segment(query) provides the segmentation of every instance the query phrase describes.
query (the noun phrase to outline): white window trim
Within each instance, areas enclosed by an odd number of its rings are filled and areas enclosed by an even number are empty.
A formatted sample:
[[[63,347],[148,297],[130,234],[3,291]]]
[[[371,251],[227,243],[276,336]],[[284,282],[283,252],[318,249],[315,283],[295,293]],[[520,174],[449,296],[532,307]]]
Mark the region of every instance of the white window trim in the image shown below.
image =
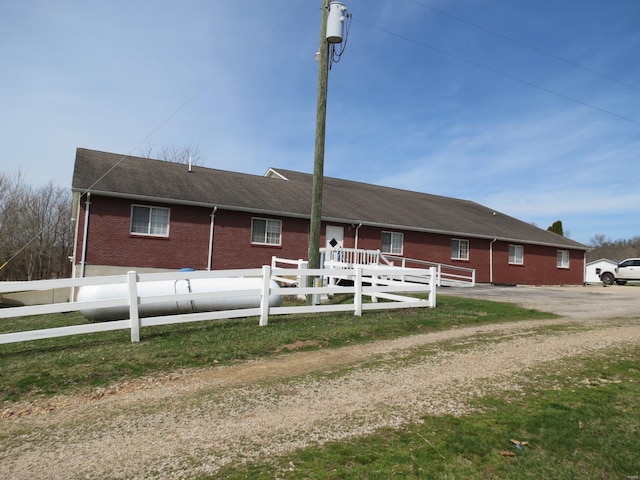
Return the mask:
[[[557,268],[564,269],[569,269],[570,267],[570,252],[567,250],[558,250],[557,253]],[[566,259],[566,264],[565,262]]]
[[[458,249],[455,258],[453,255],[453,248],[452,250],[452,254],[451,259],[454,260],[463,260],[468,261],[469,259],[469,251],[470,249],[469,240],[467,239],[452,238],[451,240],[452,242],[456,241],[459,242],[458,245]],[[466,244],[466,257],[462,256],[461,255],[461,249],[460,247],[463,242]]]
[[[524,247],[521,245],[509,244],[509,258],[508,263],[512,265],[524,265]],[[512,259],[511,251],[512,247],[514,250],[514,254]],[[520,254],[520,261],[518,261],[518,249]]]
[[[259,217],[253,217],[251,221],[251,234],[250,241],[252,245],[277,246],[282,246],[282,220],[276,219],[267,218]],[[254,222],[257,220],[265,221],[265,237],[263,242],[258,242],[254,241]],[[279,229],[278,243],[273,243],[267,242],[267,234],[269,230],[268,227],[269,223],[278,223]]]
[[[381,253],[385,254],[396,255],[403,255],[404,239],[404,234],[401,232],[383,231],[381,235],[390,235],[390,241],[389,245],[390,247],[389,251],[385,251],[384,246],[384,242],[381,241]],[[393,252],[394,241],[394,237],[400,236],[400,252]]]
[[[170,229],[170,208],[147,205],[137,204],[132,204],[131,208],[130,223],[130,229],[129,231],[130,235],[149,237],[168,238]],[[149,221],[148,228],[146,233],[133,231],[133,225],[134,215],[133,213],[135,208],[144,208],[149,210]],[[159,234],[155,233],[151,233],[151,224],[152,214],[153,210],[163,210],[167,211],[167,216],[166,233]]]

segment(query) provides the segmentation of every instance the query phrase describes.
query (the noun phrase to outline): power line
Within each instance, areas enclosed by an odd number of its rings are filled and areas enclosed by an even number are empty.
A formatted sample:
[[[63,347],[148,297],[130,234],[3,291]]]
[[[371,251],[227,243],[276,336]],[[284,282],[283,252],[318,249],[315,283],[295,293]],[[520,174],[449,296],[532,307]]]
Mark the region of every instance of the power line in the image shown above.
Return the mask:
[[[121,157],[116,163],[95,181],[92,185],[85,189],[81,196],[86,194],[115,169],[118,165],[131,156],[134,151],[138,149],[168,123],[189,104],[204,91],[208,89],[216,80],[226,73],[226,70],[221,70],[208,79],[204,84],[193,93],[169,115],[154,128],[126,154]],[[240,51],[240,56],[246,53],[250,50],[277,25],[283,21],[301,4],[303,0],[299,0],[296,4],[281,17],[269,25],[251,41]]]
[[[456,59],[457,60],[467,63],[501,76],[555,96],[609,115],[635,124],[640,126],[640,121],[634,119],[597,106],[570,96],[521,78],[507,73],[476,61],[463,57],[459,55],[394,32],[356,19],[354,21],[363,25],[419,46]]]
[[[162,128],[167,124],[180,112],[197,97],[226,72],[226,70],[221,70],[208,79],[201,87],[196,90],[188,97],[169,115],[164,119],[154,128],[126,154],[121,157],[117,162],[82,192],[81,197],[85,195],[89,192],[102,180],[107,176],[124,161],[132,156],[133,152],[138,149]],[[298,2],[282,16],[270,24],[251,41],[240,51],[241,55],[246,53],[252,48],[276,26],[283,21],[296,10],[303,0],[298,0]],[[43,227],[24,245],[19,249],[2,264],[0,266],[0,271],[2,270],[19,255],[47,228]]]
[[[509,36],[474,23],[444,11],[423,3],[417,0],[406,0],[427,9],[484,32],[495,36],[539,53],[582,70],[601,77],[626,87],[640,92],[640,87],[631,84],[620,80],[614,77],[552,53],[535,46]]]

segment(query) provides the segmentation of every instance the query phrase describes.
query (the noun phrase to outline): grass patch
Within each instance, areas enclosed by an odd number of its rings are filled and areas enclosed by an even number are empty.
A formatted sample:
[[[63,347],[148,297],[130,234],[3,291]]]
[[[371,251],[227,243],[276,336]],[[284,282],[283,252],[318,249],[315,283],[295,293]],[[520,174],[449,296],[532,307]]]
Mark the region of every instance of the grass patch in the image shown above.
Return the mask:
[[[270,461],[228,466],[216,473],[215,478],[236,479],[331,480],[336,479],[537,479],[615,479],[636,478],[640,473],[640,371],[638,364],[640,345],[599,358],[585,358],[568,376],[561,373],[535,372],[536,382],[525,387],[524,395],[515,400],[499,396],[487,397],[476,401],[480,413],[460,417],[444,416],[426,416],[421,423],[402,429],[384,429],[373,435],[304,449]],[[529,442],[519,450],[510,440]],[[511,452],[514,456],[503,456],[499,452]],[[203,476],[199,480],[206,480],[215,477]],[[544,376],[545,382],[540,383],[540,375]]]
[[[361,318],[348,312],[312,315],[271,316],[268,327],[259,327],[257,318],[202,322],[144,328],[141,332],[142,341],[138,344],[131,344],[129,331],[106,332],[4,345],[0,345],[0,404],[80,391],[145,376],[172,372],[178,369],[230,364],[298,349],[330,348],[464,326],[533,319],[556,318],[553,314],[518,307],[510,304],[445,296],[441,296],[436,309],[420,308],[365,312]],[[88,323],[78,312],[0,320],[0,333]]]

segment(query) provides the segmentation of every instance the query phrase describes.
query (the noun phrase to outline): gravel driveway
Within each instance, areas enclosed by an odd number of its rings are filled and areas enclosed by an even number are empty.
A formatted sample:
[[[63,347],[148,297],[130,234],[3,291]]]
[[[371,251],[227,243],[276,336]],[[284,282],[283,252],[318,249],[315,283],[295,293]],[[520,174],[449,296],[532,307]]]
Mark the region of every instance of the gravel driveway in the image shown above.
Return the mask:
[[[145,478],[190,478],[203,473],[213,474],[224,464],[287,452],[299,447],[370,433],[383,426],[399,427],[428,414],[464,414],[472,397],[498,391],[516,391],[530,369],[582,355],[593,355],[624,344],[637,344],[640,340],[640,287],[479,287],[468,289],[442,289],[441,294],[468,296],[515,303],[561,314],[562,319],[522,322],[452,330],[338,349],[295,353],[234,366],[181,372],[169,377],[143,379],[90,395],[61,397],[42,403],[16,406],[4,413],[0,423],[0,479]],[[570,328],[553,333],[543,326],[566,323]]]
[[[512,287],[500,287],[485,285],[480,285],[472,288],[443,288],[437,293],[447,295],[455,295],[514,303],[527,308],[532,308],[555,313],[564,317],[582,320],[640,316],[640,285],[618,286],[618,285],[606,287],[601,285],[542,287],[530,287],[526,286]]]

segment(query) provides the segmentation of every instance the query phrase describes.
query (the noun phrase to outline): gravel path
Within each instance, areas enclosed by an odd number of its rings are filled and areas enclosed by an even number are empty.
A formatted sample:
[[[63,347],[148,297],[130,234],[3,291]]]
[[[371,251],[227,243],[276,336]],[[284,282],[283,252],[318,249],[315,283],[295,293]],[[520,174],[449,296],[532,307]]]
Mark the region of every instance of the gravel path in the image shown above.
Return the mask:
[[[509,301],[562,314],[562,319],[457,329],[332,350],[295,353],[235,366],[180,372],[168,377],[152,378],[121,385],[92,395],[61,397],[42,403],[23,405],[4,412],[0,424],[0,479],[190,478],[203,473],[213,473],[226,463],[282,453],[308,445],[370,433],[383,426],[399,427],[426,414],[465,414],[470,398],[499,390],[517,392],[529,369],[582,355],[596,355],[611,348],[640,341],[640,287],[499,288],[478,287],[461,291],[443,289],[442,293]],[[552,324],[568,324],[563,333],[551,333],[542,327]]]

